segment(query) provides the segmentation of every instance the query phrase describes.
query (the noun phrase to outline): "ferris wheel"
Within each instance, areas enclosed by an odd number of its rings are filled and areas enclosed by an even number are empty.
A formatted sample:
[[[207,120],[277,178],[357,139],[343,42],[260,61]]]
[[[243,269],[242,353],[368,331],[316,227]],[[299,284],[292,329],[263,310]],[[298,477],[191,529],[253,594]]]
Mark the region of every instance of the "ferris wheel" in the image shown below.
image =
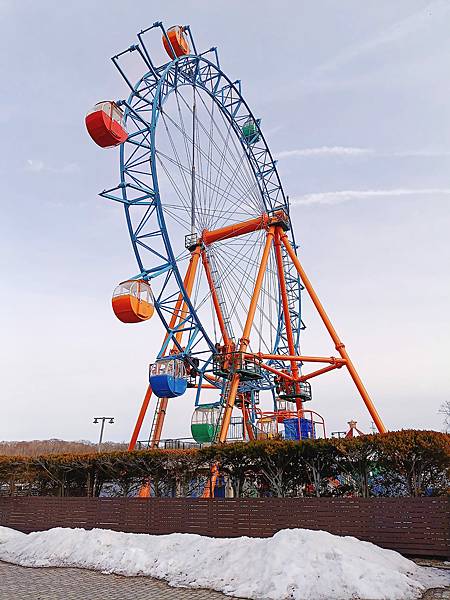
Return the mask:
[[[242,94],[240,81],[233,81],[222,71],[216,47],[199,53],[189,26],[175,26],[166,30],[161,21],[138,33],[138,42],[111,59],[131,91],[125,100],[100,102],[86,115],[86,126],[93,140],[101,147],[120,146],[120,184],[99,194],[122,204],[138,271],[118,285],[111,300],[115,314],[124,323],[135,323],[158,317],[166,330],[158,355],[150,366],[149,384],[129,446],[135,448],[152,397],[156,399],[148,444],[154,448],[160,444],[168,401],[191,391],[194,403],[191,434],[196,443],[220,443],[235,439],[263,439],[276,436],[295,439],[325,436],[324,418],[304,405],[312,399],[310,380],[336,368],[346,367],[380,432],[385,427],[299,261],[286,197],[272,156],[262,132],[260,119],[254,116]],[[339,357],[304,356],[300,349],[300,334],[304,327],[301,316],[301,292],[305,287],[336,347]],[[135,55],[139,64],[127,69],[121,61]],[[163,49],[169,58],[160,62],[153,57]],[[305,373],[307,364],[323,363],[321,367]],[[142,72],[137,81],[129,74]]]

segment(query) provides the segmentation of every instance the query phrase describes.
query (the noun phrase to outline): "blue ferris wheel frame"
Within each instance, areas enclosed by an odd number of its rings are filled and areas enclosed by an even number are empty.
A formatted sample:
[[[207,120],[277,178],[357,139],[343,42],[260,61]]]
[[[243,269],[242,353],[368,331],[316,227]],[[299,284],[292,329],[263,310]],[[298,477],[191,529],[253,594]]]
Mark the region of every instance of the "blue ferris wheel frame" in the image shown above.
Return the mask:
[[[112,59],[131,91],[128,99],[117,102],[125,107],[124,118],[125,126],[131,122],[136,129],[120,147],[120,183],[117,187],[101,192],[101,196],[123,204],[131,241],[140,273],[133,277],[150,280],[160,276],[163,280],[160,292],[155,298],[155,309],[168,334],[157,358],[164,355],[169,344],[175,346],[179,352],[178,357],[190,358],[201,340],[205,340],[211,352],[207,359],[202,358],[199,369],[201,376],[210,369],[215,346],[204,327],[186,290],[166,225],[163,204],[160,196],[156,163],[156,130],[162,106],[173,92],[182,86],[193,86],[207,93],[214,101],[235,132],[246,155],[268,214],[282,209],[289,216],[289,202],[284,193],[276,166],[260,127],[260,121],[256,119],[241,94],[241,84],[239,80],[232,82],[221,69],[216,47],[197,54],[190,28],[186,27],[195,53],[179,57],[158,67],[152,62],[142,35],[154,28],[160,28],[170,44],[162,23],[158,22],[138,34],[139,44],[132,46]],[[287,259],[283,248],[283,259],[285,263],[285,274],[295,349],[299,352],[300,332],[304,327],[301,317],[301,282],[291,262]],[[119,62],[121,56],[136,50],[147,68],[145,75],[133,86]],[[278,326],[272,354],[289,354],[284,317],[280,296],[278,304]],[[149,160],[151,185],[147,185],[130,172],[136,162],[131,160],[139,151],[138,160]],[[170,327],[166,314],[171,314],[180,291],[189,312],[175,327]],[[258,129],[254,141],[245,139],[242,134],[242,126],[250,119]],[[272,378],[267,375],[258,383],[245,384],[251,389],[274,389]],[[146,207],[144,214],[137,226],[133,225],[131,214],[133,206]],[[145,268],[143,252],[151,253],[157,262],[155,266]],[[181,331],[188,335],[188,342],[182,347],[174,336]],[[147,240],[158,239],[165,251],[157,251]],[[172,276],[176,279],[177,290],[176,295],[167,289]],[[291,227],[288,233],[292,246],[296,248],[294,234]],[[283,362],[267,361],[273,365],[283,369]],[[213,61],[205,57],[212,53]],[[145,117],[151,110],[151,120]]]

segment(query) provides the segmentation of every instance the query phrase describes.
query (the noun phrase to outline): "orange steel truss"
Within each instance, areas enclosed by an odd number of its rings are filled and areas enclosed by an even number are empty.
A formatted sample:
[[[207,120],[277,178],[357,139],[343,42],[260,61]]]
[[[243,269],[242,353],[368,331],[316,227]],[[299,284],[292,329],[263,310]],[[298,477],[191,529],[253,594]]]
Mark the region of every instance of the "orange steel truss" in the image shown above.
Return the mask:
[[[335,369],[346,367],[363,401],[379,432],[385,432],[386,428],[373,403],[344,345],[332,324],[286,234],[288,219],[284,212],[279,211],[271,215],[265,214],[260,217],[211,231],[205,230],[191,249],[191,257],[184,281],[185,292],[190,297],[198,270],[198,265],[201,260],[209,288],[215,312],[225,346],[233,346],[215,287],[208,258],[207,247],[217,241],[222,241],[260,230],[266,230],[266,237],[242,335],[237,344],[236,351],[242,355],[259,361],[262,368],[293,384],[295,391],[299,391],[301,383]],[[285,266],[286,255],[295,267],[302,283],[332,340],[339,357],[308,356],[296,354],[286,287]],[[289,351],[287,355],[248,352],[253,323],[270,254],[273,247]],[[247,425],[246,403],[243,394],[239,394],[240,373],[236,371],[232,376],[225,401],[218,439],[218,443],[225,443],[237,397],[242,410],[245,425],[244,430],[249,439],[254,439],[254,433]],[[168,398],[160,398],[155,410],[154,425],[151,441],[151,447],[156,447],[160,440],[168,402]],[[149,405],[152,392],[149,385],[138,417],[129,446],[129,450],[134,449]],[[171,330],[186,317],[188,309],[180,291],[169,325]],[[291,363],[289,373],[280,370],[261,361],[265,360],[277,360]],[[322,363],[324,366],[305,374],[300,373],[299,363]],[[204,497],[210,497],[218,474],[217,468],[214,469],[204,492]],[[213,388],[214,377],[208,375],[202,387]],[[301,400],[297,396],[296,403],[297,414],[302,415],[303,408]],[[177,343],[181,343],[183,333],[181,328],[174,336]],[[284,259],[282,252],[283,246],[286,252]],[[167,333],[164,342],[169,338]]]

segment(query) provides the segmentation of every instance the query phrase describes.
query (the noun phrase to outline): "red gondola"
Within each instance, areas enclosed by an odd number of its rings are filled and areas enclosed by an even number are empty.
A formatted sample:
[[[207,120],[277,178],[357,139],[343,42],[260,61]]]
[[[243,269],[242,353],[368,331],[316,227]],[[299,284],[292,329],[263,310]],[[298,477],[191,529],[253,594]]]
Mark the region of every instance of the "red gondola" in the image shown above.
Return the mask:
[[[103,101],[96,104],[91,111],[87,114],[85,119],[87,130],[91,137],[99,146],[104,148],[116,146],[126,141],[128,134],[122,123],[123,121],[123,112],[114,101]]]

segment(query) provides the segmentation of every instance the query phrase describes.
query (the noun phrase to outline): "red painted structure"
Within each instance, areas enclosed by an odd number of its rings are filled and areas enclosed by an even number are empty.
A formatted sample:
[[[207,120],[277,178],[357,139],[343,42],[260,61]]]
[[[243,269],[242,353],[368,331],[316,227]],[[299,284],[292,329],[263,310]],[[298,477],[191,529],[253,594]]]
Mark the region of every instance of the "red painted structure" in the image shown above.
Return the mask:
[[[104,148],[116,146],[125,142],[129,136],[122,124],[123,112],[114,101],[103,101],[96,104],[90,112],[86,115],[85,122],[89,134],[96,144]]]
[[[356,427],[357,423],[356,421],[352,420],[348,422],[349,427],[349,431],[347,432],[345,437],[348,438],[352,438],[360,435],[364,435],[364,433]]]

